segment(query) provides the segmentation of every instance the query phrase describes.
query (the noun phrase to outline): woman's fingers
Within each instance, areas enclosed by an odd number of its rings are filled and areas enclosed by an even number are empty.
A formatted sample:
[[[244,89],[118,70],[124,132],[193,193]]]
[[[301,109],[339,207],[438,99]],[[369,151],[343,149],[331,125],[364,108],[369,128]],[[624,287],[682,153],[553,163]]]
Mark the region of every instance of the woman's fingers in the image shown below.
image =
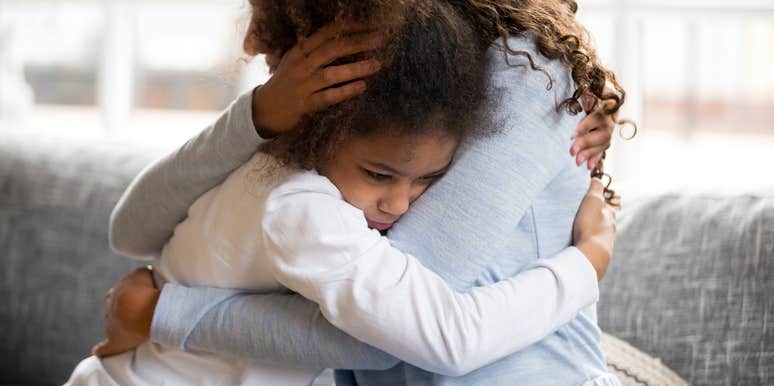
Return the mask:
[[[571,155],[575,156],[582,151],[592,147],[603,146],[610,147],[612,138],[611,132],[600,130],[595,130],[576,139],[573,144],[571,150]]]
[[[577,138],[586,134],[596,129],[602,123],[602,119],[601,115],[597,112],[593,112],[584,117],[578,124],[575,131],[572,136],[573,139]]]
[[[598,165],[602,158],[604,154],[605,153],[603,153],[596,156],[591,157],[588,162],[588,169],[591,170],[592,170]]]
[[[106,349],[108,343],[106,339],[100,342],[92,347],[91,350],[92,355],[94,355],[102,358],[107,350]]]
[[[317,49],[328,41],[337,37],[343,34],[351,34],[361,32],[365,32],[373,29],[373,27],[363,24],[351,22],[349,21],[339,20],[322,27],[307,38],[302,38],[302,42],[299,46],[301,53],[307,56],[313,51]]]
[[[605,152],[608,146],[606,145],[602,145],[600,146],[596,146],[588,148],[579,152],[576,157],[576,165],[580,166],[584,162],[592,158],[602,154]]]
[[[610,148],[612,136],[612,131],[604,130],[595,130],[576,139],[571,148],[571,155],[575,156],[577,165],[581,165],[584,161],[589,161],[588,166],[591,171],[598,163],[605,151]]]
[[[612,116],[605,114],[602,110],[598,109],[589,114],[580,121],[572,137],[572,138],[576,138],[595,130],[606,131],[612,133],[615,127],[615,122]]]
[[[366,34],[362,34],[330,40],[308,55],[307,67],[315,70],[325,66],[340,58],[363,52],[372,51],[380,47],[383,42],[383,36],[379,33],[370,33]]]
[[[379,62],[373,59],[323,68],[335,60],[354,54],[377,49],[382,43],[382,34],[363,31],[373,31],[372,27],[349,22],[335,22],[322,28],[307,38],[299,37],[298,43],[281,57],[277,53],[272,57],[267,54],[267,62],[270,66],[272,77],[260,88],[253,93],[253,123],[259,133],[274,136],[294,128],[304,114],[320,110],[362,93],[365,89],[365,82],[355,80],[369,76],[379,70]]]
[[[309,113],[322,110],[328,107],[336,104],[362,93],[366,88],[366,83],[361,80],[359,81],[351,82],[339,87],[326,89],[313,94],[306,100],[305,107],[305,113]]]
[[[587,114],[592,112],[596,107],[598,103],[598,99],[595,95],[586,93],[580,97],[580,101],[582,106],[584,110]]]
[[[344,65],[327,67],[319,70],[316,75],[312,77],[306,88],[310,94],[337,84],[344,83],[357,79],[363,78],[378,72],[380,68],[380,63],[376,60],[370,59]]]
[[[106,339],[93,346],[91,350],[92,355],[102,358],[122,353],[128,351],[115,346],[112,342]]]
[[[570,151],[571,155],[576,156],[576,165],[581,165],[583,162],[588,161],[588,167],[590,171],[598,164],[606,150],[611,147],[612,136],[614,129],[613,118],[599,111],[597,111],[582,120],[579,125],[574,136],[575,140]]]

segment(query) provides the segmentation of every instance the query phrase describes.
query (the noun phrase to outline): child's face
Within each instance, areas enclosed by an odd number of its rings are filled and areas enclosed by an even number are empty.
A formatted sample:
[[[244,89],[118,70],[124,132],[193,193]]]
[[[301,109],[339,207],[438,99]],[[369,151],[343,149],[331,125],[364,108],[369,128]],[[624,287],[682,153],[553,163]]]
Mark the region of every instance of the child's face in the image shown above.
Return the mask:
[[[445,135],[431,134],[417,137],[395,137],[387,135],[374,135],[347,141],[324,167],[320,168],[320,173],[330,179],[341,192],[346,201],[363,211],[370,227],[383,231],[389,229],[408,209],[410,204],[422,194],[430,185],[444,174],[450,165],[458,143],[458,139]]]

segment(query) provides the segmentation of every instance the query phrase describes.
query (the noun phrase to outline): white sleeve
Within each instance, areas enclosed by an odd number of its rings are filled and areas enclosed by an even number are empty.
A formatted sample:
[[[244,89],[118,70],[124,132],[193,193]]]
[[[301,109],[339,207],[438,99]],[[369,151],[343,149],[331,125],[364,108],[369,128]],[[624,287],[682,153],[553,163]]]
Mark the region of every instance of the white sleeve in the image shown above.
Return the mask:
[[[398,251],[376,231],[368,229],[362,212],[343,201],[333,192],[296,190],[270,197],[263,223],[264,239],[276,278],[284,285],[318,304],[325,317],[334,325],[358,339],[428,371],[451,376],[459,376],[497,360],[538,341],[575,317],[578,310],[597,301],[598,290],[595,270],[579,250],[572,246],[552,258],[539,260],[529,269],[512,278],[488,286],[475,288],[466,293],[458,293],[449,288],[439,276],[419,263],[414,257]]]

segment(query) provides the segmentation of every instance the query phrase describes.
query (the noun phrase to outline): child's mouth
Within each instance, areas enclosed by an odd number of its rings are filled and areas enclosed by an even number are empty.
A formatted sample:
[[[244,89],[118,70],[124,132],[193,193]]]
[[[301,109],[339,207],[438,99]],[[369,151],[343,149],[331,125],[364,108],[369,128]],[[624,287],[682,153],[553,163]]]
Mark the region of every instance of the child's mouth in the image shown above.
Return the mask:
[[[382,223],[373,221],[369,219],[367,219],[368,226],[371,228],[376,229],[380,231],[385,231],[392,227],[393,223]]]

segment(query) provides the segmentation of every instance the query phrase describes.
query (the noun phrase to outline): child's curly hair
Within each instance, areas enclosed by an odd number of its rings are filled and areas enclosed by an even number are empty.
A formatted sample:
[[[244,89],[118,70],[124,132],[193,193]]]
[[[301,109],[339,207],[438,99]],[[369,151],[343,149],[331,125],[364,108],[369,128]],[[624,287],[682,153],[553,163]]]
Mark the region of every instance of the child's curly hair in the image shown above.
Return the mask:
[[[331,158],[337,147],[349,138],[364,136],[379,132],[399,136],[416,136],[429,133],[453,136],[460,139],[473,135],[483,135],[491,130],[484,113],[487,97],[486,45],[481,44],[477,33],[468,21],[449,3],[438,1],[356,0],[321,0],[313,1],[291,0],[250,0],[253,7],[252,23],[245,40],[247,54],[258,52],[258,48],[283,53],[295,45],[299,36],[308,36],[324,25],[340,19],[369,24],[386,36],[386,45],[376,52],[350,56],[333,63],[340,64],[363,59],[367,56],[378,58],[382,65],[381,71],[365,79],[367,85],[365,93],[316,113],[304,117],[298,127],[271,142],[267,150],[281,161],[309,169],[318,167]]]

